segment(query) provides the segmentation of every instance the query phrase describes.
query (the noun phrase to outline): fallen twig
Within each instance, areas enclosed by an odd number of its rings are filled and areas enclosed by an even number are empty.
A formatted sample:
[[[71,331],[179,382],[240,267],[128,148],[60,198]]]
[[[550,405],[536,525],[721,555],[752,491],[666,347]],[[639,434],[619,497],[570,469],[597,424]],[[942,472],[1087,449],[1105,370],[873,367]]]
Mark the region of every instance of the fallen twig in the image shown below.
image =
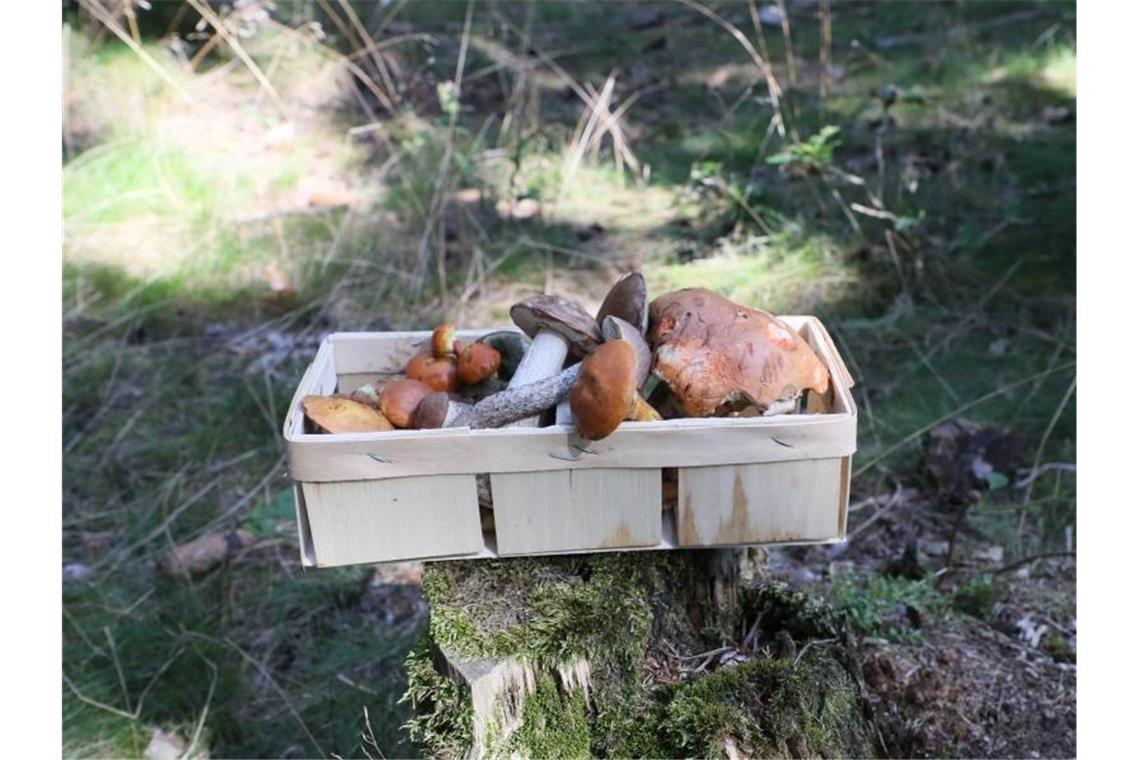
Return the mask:
[[[1076,557],[1076,551],[1061,551],[1059,552],[1048,552],[1029,556],[1008,564],[994,571],[993,574],[997,575],[1012,571],[1037,560],[1064,557]]]

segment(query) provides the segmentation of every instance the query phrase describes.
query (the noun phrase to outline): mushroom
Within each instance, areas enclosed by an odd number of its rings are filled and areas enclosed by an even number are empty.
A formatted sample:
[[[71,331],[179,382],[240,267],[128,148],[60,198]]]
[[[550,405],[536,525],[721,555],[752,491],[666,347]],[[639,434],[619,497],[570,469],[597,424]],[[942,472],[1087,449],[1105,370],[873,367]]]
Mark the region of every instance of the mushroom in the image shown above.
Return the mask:
[[[342,433],[384,431],[392,430],[393,426],[384,414],[371,405],[353,398],[341,396],[320,396],[310,395],[303,398],[301,404],[306,418],[323,433]]]
[[[498,372],[502,359],[501,354],[494,348],[486,343],[475,342],[464,346],[459,356],[457,368],[459,382],[465,385],[471,385],[479,383],[493,376]],[[458,349],[459,342],[457,340],[456,345]]]
[[[827,369],[804,340],[785,324],[767,312],[738,305],[707,289],[692,288],[661,295],[650,304],[648,341],[654,352],[653,372],[670,387],[688,416],[705,417],[753,406],[768,414],[794,409],[795,400],[806,387],[822,394],[827,392],[829,381]]]
[[[436,327],[431,336],[431,351],[434,356],[439,358],[455,354],[455,329],[454,325],[444,323]]]
[[[515,304],[510,311],[511,318],[533,341],[516,369],[509,386],[513,388],[556,375],[562,367],[568,354],[577,357],[585,356],[601,341],[601,335],[597,323],[578,303],[556,295],[536,295]],[[537,426],[537,416],[517,422],[519,426]]]
[[[637,366],[636,370],[637,386],[641,387],[647,378],[652,364],[652,354],[640,330],[623,318],[608,314],[601,323],[602,334],[606,341],[623,340],[630,343],[634,349]]]
[[[483,335],[477,342],[489,345],[501,354],[501,361],[499,375],[506,380],[510,380],[513,376],[527,349],[529,342],[525,336],[514,330],[500,330]]]
[[[636,384],[639,389],[644,385],[649,373],[652,361],[652,354],[640,331],[623,318],[607,314],[602,321],[602,334],[606,341],[619,340],[625,340],[633,346],[636,358],[636,370],[635,374]],[[557,405],[555,423],[559,425],[569,425],[573,422],[569,399],[564,399]]]
[[[418,429],[450,427],[490,428],[503,426],[520,419],[532,416],[554,405],[568,393],[579,373],[582,363],[577,363],[557,374],[529,384],[511,387],[485,398],[473,405],[454,400],[445,393],[433,393],[424,397],[415,411],[412,425]]]
[[[614,340],[599,347],[583,361],[579,375],[570,392],[571,415],[580,435],[587,440],[599,440],[609,435],[624,420],[629,419],[641,421],[660,420],[660,415],[638,394],[637,357],[633,345],[624,340]]]
[[[456,356],[448,354],[437,356],[430,352],[424,351],[414,355],[405,366],[405,372],[409,378],[421,381],[434,391],[456,391],[460,385]]]
[[[399,428],[407,428],[411,426],[412,417],[417,407],[424,398],[432,392],[431,388],[423,382],[413,379],[407,378],[392,382],[384,388],[379,397],[379,407],[382,414],[395,426]]]
[[[619,278],[602,302],[596,317],[597,324],[601,329],[606,316],[614,316],[622,319],[636,328],[643,335],[647,328],[648,303],[646,283],[641,272],[631,271]]]

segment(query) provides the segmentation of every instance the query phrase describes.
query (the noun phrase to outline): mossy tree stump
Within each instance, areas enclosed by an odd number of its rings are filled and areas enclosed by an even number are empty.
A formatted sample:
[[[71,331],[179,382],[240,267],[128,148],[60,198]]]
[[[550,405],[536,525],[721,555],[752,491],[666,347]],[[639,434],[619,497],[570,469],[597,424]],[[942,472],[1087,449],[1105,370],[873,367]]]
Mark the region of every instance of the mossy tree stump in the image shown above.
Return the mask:
[[[409,687],[405,697],[416,710],[408,729],[431,755],[447,757],[737,757],[874,756],[878,751],[866,713],[853,643],[826,605],[774,583],[738,583],[735,553],[711,550],[590,555],[493,561],[430,563],[424,570],[424,589],[431,610],[427,638],[408,659]]]

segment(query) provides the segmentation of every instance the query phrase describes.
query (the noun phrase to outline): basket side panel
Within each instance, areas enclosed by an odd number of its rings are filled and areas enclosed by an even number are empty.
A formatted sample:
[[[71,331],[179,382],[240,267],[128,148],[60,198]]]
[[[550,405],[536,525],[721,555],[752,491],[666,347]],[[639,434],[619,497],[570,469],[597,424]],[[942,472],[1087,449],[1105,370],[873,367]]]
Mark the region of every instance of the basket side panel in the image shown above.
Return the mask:
[[[661,543],[661,473],[659,469],[607,469],[491,474],[491,485],[498,553],[503,556],[534,553],[653,546]]]
[[[368,481],[358,481],[302,484],[316,565],[324,567],[339,565],[430,557],[475,554],[483,549],[474,475],[447,475]]]
[[[842,458],[706,467],[680,468],[678,477],[677,534],[679,546],[708,546],[755,543],[824,540],[837,537],[838,512],[844,489]]]

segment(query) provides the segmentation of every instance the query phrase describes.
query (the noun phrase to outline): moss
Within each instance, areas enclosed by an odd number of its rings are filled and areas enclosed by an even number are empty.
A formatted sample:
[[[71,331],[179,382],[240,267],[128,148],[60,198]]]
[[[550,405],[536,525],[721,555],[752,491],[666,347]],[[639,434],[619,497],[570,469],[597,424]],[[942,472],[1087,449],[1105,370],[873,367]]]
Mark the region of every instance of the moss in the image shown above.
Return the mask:
[[[538,758],[587,758],[591,756],[591,734],[585,695],[577,690],[568,694],[562,691],[551,674],[543,672],[536,684],[536,691],[528,697],[524,705],[522,726],[510,737],[511,755]]]
[[[470,698],[454,681],[437,672],[426,641],[410,652],[405,662],[407,677],[407,689],[400,701],[410,703],[415,712],[413,716],[404,726],[411,738],[424,746],[432,757],[454,758],[464,756],[472,741],[473,729],[473,713]]]
[[[601,555],[584,558],[529,559],[481,563],[435,563],[425,569],[423,587],[431,609],[431,633],[433,642],[464,659],[507,656],[524,657],[540,663],[557,664],[583,657],[632,662],[645,653],[652,619],[652,600],[660,585],[653,561],[630,555]],[[490,597],[500,600],[496,605],[485,604]]]
[[[861,701],[857,686],[831,654],[819,649],[796,663],[793,659],[760,657],[739,665],[722,668],[712,674],[676,688],[659,714],[666,743],[664,755],[674,756],[722,757],[726,741],[731,740],[742,753],[751,756],[777,757],[800,756],[872,756],[873,750],[869,736],[861,721]]]
[[[742,754],[762,756],[871,756],[875,751],[864,718],[858,671],[842,621],[823,600],[795,592],[782,583],[738,590],[735,599],[715,599],[704,562],[716,555],[694,552],[674,555],[606,555],[490,563],[440,563],[426,568],[424,587],[432,610],[431,635],[436,644],[471,657],[508,656],[528,658],[537,668],[536,690],[523,701],[521,728],[484,749],[492,756],[502,754],[535,757],[720,757],[730,740]],[[706,652],[752,628],[766,645],[741,664],[724,666],[679,684],[661,685],[646,677],[647,655],[662,661],[662,641],[675,651]],[[409,681],[445,690],[425,701],[430,709],[419,730],[431,750],[455,752],[469,732],[450,735],[444,720],[453,689],[414,672],[410,660]],[[564,693],[555,674],[556,665],[583,656],[591,662],[592,682],[589,705],[583,692]]]

